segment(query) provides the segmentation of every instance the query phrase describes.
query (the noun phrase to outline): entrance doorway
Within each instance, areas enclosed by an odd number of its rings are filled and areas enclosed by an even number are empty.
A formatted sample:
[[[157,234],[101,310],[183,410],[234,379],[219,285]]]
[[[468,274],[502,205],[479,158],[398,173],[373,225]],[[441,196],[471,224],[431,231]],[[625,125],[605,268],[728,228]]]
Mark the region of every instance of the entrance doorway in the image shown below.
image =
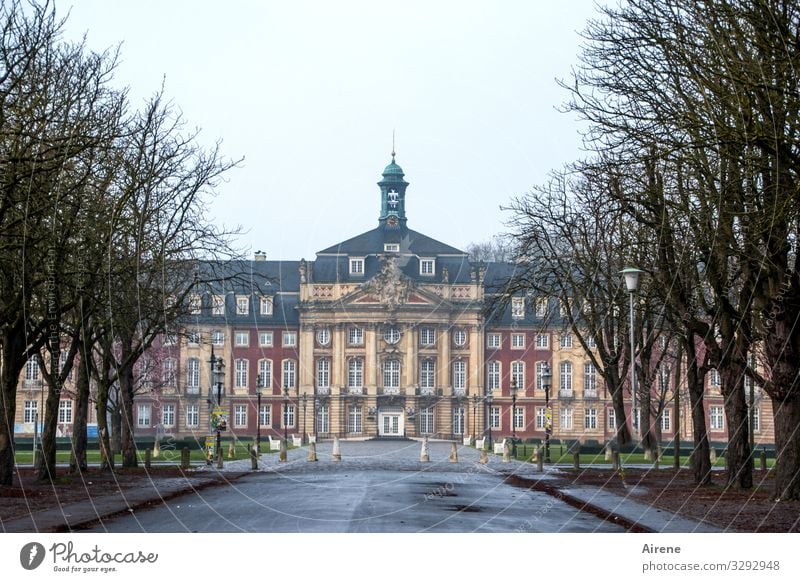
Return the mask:
[[[391,411],[389,412],[379,412],[378,419],[378,428],[379,436],[394,437],[400,437],[404,435],[404,420],[402,412],[397,412]]]

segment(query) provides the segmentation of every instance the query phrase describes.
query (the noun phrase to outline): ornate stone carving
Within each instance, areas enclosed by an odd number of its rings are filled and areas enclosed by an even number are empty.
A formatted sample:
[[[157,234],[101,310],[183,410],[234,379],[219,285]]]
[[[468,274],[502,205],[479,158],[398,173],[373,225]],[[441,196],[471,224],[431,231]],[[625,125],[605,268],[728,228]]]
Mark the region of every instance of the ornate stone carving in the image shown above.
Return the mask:
[[[371,279],[362,285],[363,290],[378,297],[380,302],[391,310],[406,302],[411,288],[411,281],[401,273],[397,265],[396,258],[389,256],[382,256],[379,272]]]

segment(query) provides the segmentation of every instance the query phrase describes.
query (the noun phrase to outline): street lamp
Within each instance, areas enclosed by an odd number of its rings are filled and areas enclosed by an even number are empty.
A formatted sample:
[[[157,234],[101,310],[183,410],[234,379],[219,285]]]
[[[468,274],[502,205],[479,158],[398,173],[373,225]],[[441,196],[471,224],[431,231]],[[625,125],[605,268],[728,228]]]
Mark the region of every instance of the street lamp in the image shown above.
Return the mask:
[[[302,396],[303,418],[301,437],[301,441],[304,445],[306,441],[305,422],[307,403],[307,399],[308,395],[304,392]]]
[[[261,421],[261,407],[262,391],[264,387],[264,379],[263,374],[257,374],[257,412],[256,419],[257,425],[256,446],[257,454],[261,454],[261,435],[260,431]]]
[[[552,430],[552,411],[549,402],[549,398],[552,376],[548,362],[543,362],[542,365],[540,375],[542,383],[542,386],[545,392],[545,456],[544,463],[551,463],[550,454],[550,437]]]
[[[477,408],[479,401],[480,403],[480,398],[477,394],[473,394],[472,402],[473,404],[472,427],[472,441],[475,442],[475,429],[477,418]]]
[[[486,396],[486,400],[488,411],[487,417],[488,419],[488,425],[489,433],[488,431],[489,441],[489,450],[492,451],[493,449],[492,429],[491,408],[492,403],[493,399],[493,396],[490,391]]]
[[[516,459],[517,450],[516,449],[516,443],[515,422],[516,418],[515,414],[516,410],[516,405],[517,393],[518,387],[515,379],[512,379],[510,389],[512,397],[512,414],[511,418],[512,430],[512,450],[511,452],[513,457]]]
[[[288,406],[290,401],[289,396],[289,391],[288,387],[284,387],[284,416],[283,420],[284,428],[284,443],[285,441],[287,450],[288,450],[288,431],[287,433],[289,416]]]
[[[636,407],[636,383],[635,360],[635,344],[634,321],[634,293],[637,291],[639,275],[644,271],[631,267],[623,269],[620,273],[624,276],[626,286],[630,296],[630,348],[631,356],[630,360],[631,374],[632,410],[632,421],[635,440],[638,441],[639,437],[639,430],[638,413]]]

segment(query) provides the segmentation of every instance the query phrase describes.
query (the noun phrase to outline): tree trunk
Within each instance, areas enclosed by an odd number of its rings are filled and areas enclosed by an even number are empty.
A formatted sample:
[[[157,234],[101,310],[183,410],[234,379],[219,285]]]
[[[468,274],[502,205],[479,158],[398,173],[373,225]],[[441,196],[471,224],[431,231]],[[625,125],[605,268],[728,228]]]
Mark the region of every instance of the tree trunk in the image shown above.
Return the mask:
[[[127,363],[128,359],[123,347],[122,361],[125,362],[119,372],[120,397],[119,402],[121,407],[122,421],[121,437],[122,439],[122,459],[123,467],[136,467],[138,463],[135,444],[133,426],[133,409],[134,387],[132,366]]]
[[[73,426],[72,445],[69,472],[74,473],[86,470],[88,466],[87,464],[86,451],[88,443],[87,424],[89,405],[90,387],[88,367],[88,357],[85,343],[81,340],[80,347],[80,358],[77,372],[76,389],[76,407]]]
[[[101,470],[114,470],[114,456],[110,445],[108,421],[108,406],[109,384],[108,375],[110,371],[110,365],[108,358],[104,358],[101,375],[97,382],[98,388],[96,407],[98,430],[98,441],[101,457]]]
[[[56,373],[51,375],[50,381],[47,382],[48,390],[47,397],[45,402],[44,423],[41,439],[41,463],[38,469],[37,479],[41,481],[53,481],[56,475],[56,436],[59,404],[60,400],[60,389],[56,364]]]
[[[687,363],[687,386],[690,399],[694,444],[691,458],[694,482],[698,485],[711,485],[711,473],[710,449],[706,427],[706,420],[704,408],[704,375],[700,373],[697,361],[697,355],[693,335],[685,344]]]
[[[25,350],[24,335],[18,325],[4,332],[2,339],[2,362],[0,380],[0,486],[11,486],[15,470],[14,445],[13,434],[15,419],[17,386],[20,374],[25,363],[23,355]]]
[[[774,499],[783,501],[800,499],[800,429],[800,397],[793,395],[783,400],[772,399],[774,418],[776,454]]]
[[[612,406],[615,412],[616,430],[616,440],[619,448],[630,443],[632,439],[627,423],[627,415],[625,409],[622,385],[617,375],[613,371],[609,371],[605,378],[607,385],[611,387]]]
[[[728,440],[726,458],[726,466],[728,473],[727,486],[742,489],[750,489],[753,485],[752,473],[753,469],[753,462],[749,440],[748,412],[743,385],[743,378],[744,370],[736,361],[728,360],[721,371],[725,401],[724,405],[726,420],[728,424]]]
[[[117,404],[112,407],[109,412],[111,421],[111,436],[110,440],[111,444],[111,449],[114,455],[121,453],[122,447],[122,416],[120,403],[118,401]]]

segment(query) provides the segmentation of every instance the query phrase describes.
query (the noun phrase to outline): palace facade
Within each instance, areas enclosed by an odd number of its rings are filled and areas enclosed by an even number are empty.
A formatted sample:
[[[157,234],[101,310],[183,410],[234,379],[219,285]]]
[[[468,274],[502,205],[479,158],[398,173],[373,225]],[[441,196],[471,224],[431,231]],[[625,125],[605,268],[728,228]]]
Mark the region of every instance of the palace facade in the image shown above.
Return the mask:
[[[259,251],[251,261],[230,263],[226,268],[239,274],[192,298],[191,315],[181,333],[169,334],[139,364],[140,391],[134,412],[136,438],[210,435],[211,412],[220,394],[222,411],[227,415],[227,435],[246,439],[287,434],[358,439],[413,437],[456,439],[486,436],[544,439],[548,418],[552,418],[552,439],[606,442],[615,436],[615,417],[609,394],[581,345],[548,314],[559,307],[545,298],[516,297],[489,317],[485,309],[489,295],[513,274],[513,263],[472,263],[467,253],[409,228],[406,212],[407,183],[393,156],[379,183],[380,213],[377,227],[318,252],[314,261],[272,261]],[[22,373],[17,433],[30,435],[42,388],[34,362]],[[711,441],[725,442],[727,432],[717,374],[711,371],[705,405]],[[771,403],[759,393],[754,426],[757,443],[772,443]],[[676,432],[674,404],[669,403],[658,421],[662,440],[671,440]],[[67,391],[60,410],[59,431],[70,435],[72,403]],[[681,409],[681,439],[692,440],[689,403]],[[224,364],[224,374],[213,379],[211,361],[219,357]],[[543,377],[545,367],[551,371],[552,386],[546,395]]]

